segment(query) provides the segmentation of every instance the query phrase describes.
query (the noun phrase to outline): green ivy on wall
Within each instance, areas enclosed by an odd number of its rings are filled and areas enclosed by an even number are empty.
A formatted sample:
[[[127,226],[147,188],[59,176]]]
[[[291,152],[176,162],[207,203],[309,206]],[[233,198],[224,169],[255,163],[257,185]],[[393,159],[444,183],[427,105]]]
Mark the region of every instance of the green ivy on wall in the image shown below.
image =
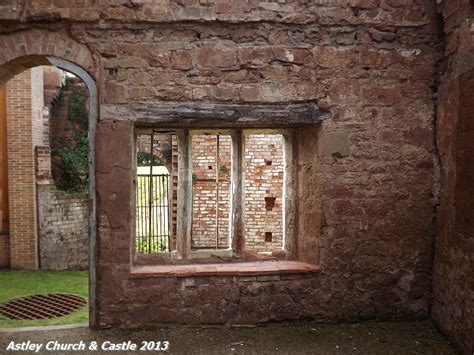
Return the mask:
[[[63,148],[59,150],[58,154],[62,161],[62,170],[61,174],[62,180],[62,185],[60,189],[71,192],[88,192],[88,138],[87,131],[79,135],[75,147],[69,148]]]
[[[149,153],[141,152],[140,151],[137,155],[137,165],[140,166],[150,166],[150,165],[154,166],[158,166],[163,165],[162,161],[157,157]]]
[[[86,104],[87,99],[87,95],[83,92],[74,92],[69,99],[69,116],[70,120],[82,123],[86,128],[88,125],[88,114]]]

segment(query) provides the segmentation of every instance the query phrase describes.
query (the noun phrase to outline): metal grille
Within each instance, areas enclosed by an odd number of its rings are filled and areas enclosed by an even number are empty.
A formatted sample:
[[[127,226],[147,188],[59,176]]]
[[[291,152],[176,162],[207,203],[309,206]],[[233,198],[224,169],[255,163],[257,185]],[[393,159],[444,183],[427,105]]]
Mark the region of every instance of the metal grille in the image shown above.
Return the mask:
[[[75,295],[65,294],[48,294],[46,295],[37,295],[16,299],[9,302],[4,305],[0,306],[0,315],[13,320],[28,320],[47,319],[64,316],[72,313],[87,304],[87,301],[83,298]]]
[[[151,253],[169,251],[170,239],[169,191],[170,179],[170,175],[162,174],[153,175],[150,168],[150,174],[146,175],[137,175],[136,208],[136,250],[140,253]]]

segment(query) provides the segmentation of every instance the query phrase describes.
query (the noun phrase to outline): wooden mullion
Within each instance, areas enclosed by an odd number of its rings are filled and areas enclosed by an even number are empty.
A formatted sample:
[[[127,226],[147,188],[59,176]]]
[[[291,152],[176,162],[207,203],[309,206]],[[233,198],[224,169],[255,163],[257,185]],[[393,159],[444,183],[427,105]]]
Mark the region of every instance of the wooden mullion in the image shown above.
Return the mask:
[[[297,154],[295,134],[295,130],[289,130],[283,134],[284,164],[284,178],[283,201],[284,205],[283,212],[283,226],[284,240],[283,247],[286,252],[288,260],[297,260],[297,235],[298,231],[297,216],[297,193],[298,189],[297,168]]]
[[[185,259],[189,257],[191,250],[192,213],[192,166],[191,137],[189,129],[185,129],[177,131],[178,141],[178,174],[177,209],[177,235],[178,257]]]
[[[244,160],[244,136],[241,129],[237,129],[232,136],[232,162],[231,166],[232,172],[231,176],[232,182],[231,187],[232,185],[231,226],[232,248],[235,254],[239,255],[245,247],[244,220],[244,166],[243,168]]]

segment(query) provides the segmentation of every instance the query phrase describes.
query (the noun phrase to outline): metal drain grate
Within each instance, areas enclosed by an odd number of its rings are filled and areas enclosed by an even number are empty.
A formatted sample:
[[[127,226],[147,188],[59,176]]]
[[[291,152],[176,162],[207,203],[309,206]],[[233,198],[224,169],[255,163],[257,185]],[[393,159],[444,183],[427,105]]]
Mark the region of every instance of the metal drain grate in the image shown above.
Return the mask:
[[[0,315],[13,320],[26,320],[47,319],[64,316],[72,313],[76,310],[86,305],[87,301],[83,298],[75,295],[65,294],[48,294],[46,295],[36,295],[15,299],[5,304],[0,306]]]

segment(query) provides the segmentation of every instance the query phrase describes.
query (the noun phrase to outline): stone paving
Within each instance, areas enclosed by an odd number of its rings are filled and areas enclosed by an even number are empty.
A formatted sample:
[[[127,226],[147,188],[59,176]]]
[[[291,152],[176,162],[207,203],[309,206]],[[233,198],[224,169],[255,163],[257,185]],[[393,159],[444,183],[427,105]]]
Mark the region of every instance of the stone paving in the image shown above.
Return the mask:
[[[99,346],[116,347],[121,346],[130,349],[132,343],[141,346],[142,341],[162,341],[161,346],[166,347],[165,341],[169,342],[169,353],[176,354],[438,354],[456,354],[455,349],[440,335],[429,321],[416,321],[412,322],[372,322],[345,324],[319,324],[312,322],[305,322],[285,324],[274,324],[266,326],[247,328],[207,327],[170,327],[153,330],[106,330],[93,332],[87,328],[66,329],[50,331],[0,332],[0,353],[24,353],[4,351],[13,340],[18,345],[25,342],[44,344],[38,353],[43,354],[96,353],[87,349],[92,341],[96,341]],[[47,343],[55,341],[59,344],[78,343],[82,341],[86,347],[84,351],[63,351],[51,352],[45,350]],[[144,351],[116,350],[117,354],[156,353],[158,351]]]

